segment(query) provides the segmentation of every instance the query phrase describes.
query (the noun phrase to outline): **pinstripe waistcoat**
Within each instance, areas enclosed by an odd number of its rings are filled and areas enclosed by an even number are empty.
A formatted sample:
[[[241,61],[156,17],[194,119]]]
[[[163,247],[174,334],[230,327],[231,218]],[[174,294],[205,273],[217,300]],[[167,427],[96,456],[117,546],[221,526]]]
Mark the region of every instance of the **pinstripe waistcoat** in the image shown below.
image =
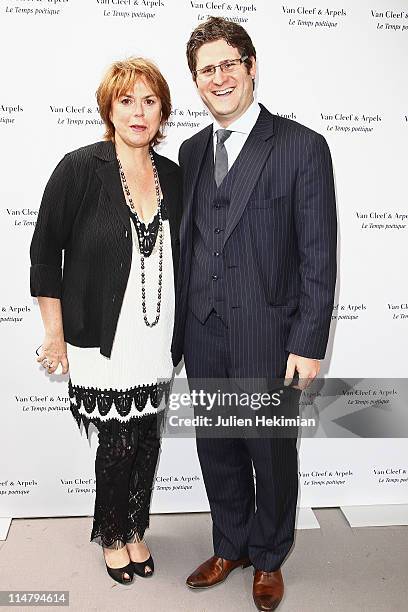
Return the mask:
[[[213,139],[210,138],[195,192],[193,206],[194,225],[193,230],[193,254],[191,262],[191,273],[189,287],[189,307],[203,323],[213,309],[226,321],[226,292],[224,268],[225,267],[223,243],[237,167],[234,163],[218,189],[214,177],[214,168]]]

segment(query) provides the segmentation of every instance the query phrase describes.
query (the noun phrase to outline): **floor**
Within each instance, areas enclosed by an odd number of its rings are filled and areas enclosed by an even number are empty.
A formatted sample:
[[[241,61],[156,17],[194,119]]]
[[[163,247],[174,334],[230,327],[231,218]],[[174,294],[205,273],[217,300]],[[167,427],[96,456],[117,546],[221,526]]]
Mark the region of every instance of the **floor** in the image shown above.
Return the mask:
[[[0,590],[68,590],[70,594],[70,610],[84,612],[120,611],[219,612],[255,610],[252,600],[252,568],[235,570],[224,584],[204,591],[190,591],[184,584],[186,576],[199,564],[211,555],[211,526],[209,513],[193,514],[153,515],[146,539],[154,556],[156,567],[155,575],[149,579],[135,578],[133,585],[123,586],[112,581],[106,573],[100,547],[88,541],[92,518],[60,518],[16,519],[12,521],[7,540],[0,543]],[[325,612],[329,610],[343,612],[408,612],[408,527],[350,528],[340,510],[331,508],[314,511],[322,529],[297,531],[294,548],[282,569],[285,582],[285,597],[278,609],[282,612]],[[47,610],[61,609],[53,606]]]

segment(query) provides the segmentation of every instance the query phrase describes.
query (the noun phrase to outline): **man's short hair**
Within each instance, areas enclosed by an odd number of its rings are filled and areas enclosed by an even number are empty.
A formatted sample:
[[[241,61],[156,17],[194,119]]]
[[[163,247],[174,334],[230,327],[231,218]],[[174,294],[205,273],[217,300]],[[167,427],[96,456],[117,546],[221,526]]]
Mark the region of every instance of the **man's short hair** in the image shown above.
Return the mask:
[[[188,41],[186,52],[188,65],[194,80],[196,77],[195,72],[197,64],[197,51],[202,45],[219,40],[224,40],[233,47],[238,49],[240,56],[246,55],[248,58],[245,62],[248,72],[252,64],[252,57],[256,59],[256,52],[254,46],[250,37],[244,28],[236,23],[221,17],[211,17],[205,22],[198,25],[192,33]]]

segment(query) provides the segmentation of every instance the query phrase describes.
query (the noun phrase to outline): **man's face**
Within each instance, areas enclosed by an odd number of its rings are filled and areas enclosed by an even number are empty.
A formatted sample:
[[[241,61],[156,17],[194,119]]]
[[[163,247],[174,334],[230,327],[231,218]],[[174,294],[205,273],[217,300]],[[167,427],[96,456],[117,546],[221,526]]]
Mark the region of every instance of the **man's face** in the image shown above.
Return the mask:
[[[196,84],[200,95],[204,103],[214,117],[223,127],[227,127],[244,113],[253,100],[253,79],[256,73],[256,59],[252,58],[252,64],[249,74],[246,65],[242,63],[235,67],[232,73],[225,74],[218,67],[214,75],[207,77],[197,74]],[[238,49],[229,45],[224,39],[203,44],[197,51],[197,70],[210,66],[215,66],[228,60],[239,59],[240,55]]]

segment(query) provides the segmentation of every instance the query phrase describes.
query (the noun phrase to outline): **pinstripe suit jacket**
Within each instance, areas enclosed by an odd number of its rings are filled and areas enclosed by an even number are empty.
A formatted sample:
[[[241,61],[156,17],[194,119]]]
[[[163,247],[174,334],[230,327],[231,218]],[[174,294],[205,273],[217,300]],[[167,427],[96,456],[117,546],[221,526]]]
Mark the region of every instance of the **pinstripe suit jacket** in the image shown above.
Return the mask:
[[[261,112],[236,162],[238,166],[224,235],[223,254],[226,309],[233,374],[239,377],[283,376],[288,353],[319,359],[324,358],[332,312],[336,275],[336,207],[332,166],[329,148],[323,136],[298,123],[272,114],[261,104]],[[173,356],[175,364],[182,358],[192,255],[192,241],[194,217],[194,191],[212,130],[210,125],[183,143],[180,149],[179,160],[183,175],[184,209],[180,232],[180,262],[177,293],[176,321],[173,342]]]

